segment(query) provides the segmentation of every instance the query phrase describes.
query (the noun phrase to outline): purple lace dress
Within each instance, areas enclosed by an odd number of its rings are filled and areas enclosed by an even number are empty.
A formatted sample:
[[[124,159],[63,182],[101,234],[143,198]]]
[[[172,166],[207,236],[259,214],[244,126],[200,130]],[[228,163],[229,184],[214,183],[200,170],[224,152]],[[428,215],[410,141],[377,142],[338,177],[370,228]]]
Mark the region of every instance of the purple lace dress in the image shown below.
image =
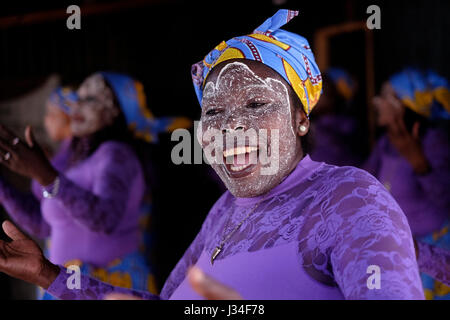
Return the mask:
[[[102,299],[105,294],[115,292],[132,294],[145,299],[196,299],[200,298],[190,287],[185,277],[188,266],[195,264],[217,280],[235,289],[246,299],[424,299],[410,228],[404,214],[392,197],[378,181],[366,172],[352,167],[337,167],[312,161],[307,155],[286,179],[266,195],[254,198],[236,198],[227,191],[214,205],[203,224],[197,236],[168,278],[160,296],[115,287],[84,276],[81,280],[81,289],[68,289],[67,282],[70,276],[63,267],[59,275],[48,289],[50,293],[63,299]],[[212,265],[210,256],[223,237],[257,205],[256,209],[225,244],[223,250]],[[378,287],[372,285],[374,266],[377,270]]]
[[[41,199],[39,187],[34,183],[33,188],[34,193],[22,194],[0,179],[0,201],[16,224],[32,235],[39,238],[50,238],[49,258],[51,262],[62,265],[73,259],[99,266],[103,266],[116,259],[138,250],[140,232],[138,222],[139,208],[145,187],[142,170],[138,159],[130,147],[121,142],[104,142],[90,157],[65,170],[69,153],[68,142],[64,144],[60,152],[52,162],[60,173],[60,185],[57,197],[50,199]]]

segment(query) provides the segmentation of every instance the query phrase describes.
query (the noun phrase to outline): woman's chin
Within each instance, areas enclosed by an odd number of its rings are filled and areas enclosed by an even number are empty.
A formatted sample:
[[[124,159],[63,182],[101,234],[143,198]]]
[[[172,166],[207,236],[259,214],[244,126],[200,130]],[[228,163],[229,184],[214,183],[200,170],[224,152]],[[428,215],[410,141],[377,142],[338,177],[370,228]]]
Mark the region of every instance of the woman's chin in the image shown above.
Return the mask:
[[[226,165],[221,165],[218,173],[227,188],[233,196],[241,198],[250,198],[262,195],[266,193],[273,188],[272,183],[273,179],[266,175],[261,175],[261,166],[258,162],[258,164],[247,167],[239,171],[228,171],[231,169]]]

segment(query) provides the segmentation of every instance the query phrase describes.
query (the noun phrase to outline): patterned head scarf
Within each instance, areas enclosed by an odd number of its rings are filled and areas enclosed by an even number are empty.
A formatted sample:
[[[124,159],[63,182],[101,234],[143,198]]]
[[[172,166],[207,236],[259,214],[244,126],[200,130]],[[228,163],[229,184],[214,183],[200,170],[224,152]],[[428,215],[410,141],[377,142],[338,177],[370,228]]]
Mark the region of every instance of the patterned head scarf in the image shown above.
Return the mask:
[[[447,80],[431,70],[423,71],[413,68],[407,68],[402,71],[392,76],[389,81],[394,90],[404,105],[411,109],[415,112],[423,116],[433,120],[440,119],[450,119],[450,95],[449,86]]]
[[[134,133],[137,138],[140,138],[148,142],[158,142],[158,133],[166,132],[170,132],[178,128],[189,128],[191,125],[191,121],[183,117],[169,117],[155,118],[147,106],[146,97],[142,83],[126,75],[117,73],[107,72],[99,72],[103,77],[113,90],[130,129]]]
[[[270,67],[279,73],[291,86],[300,99],[308,116],[318,101],[322,90],[322,78],[313,54],[307,40],[301,36],[279,28],[298,15],[298,11],[282,9],[257,28],[251,34],[233,38],[216,46],[202,61],[192,66],[192,78],[198,100],[201,104],[203,93],[204,82],[211,69],[219,63],[230,59],[241,58],[258,61]]]
[[[346,101],[350,101],[353,97],[356,91],[356,83],[352,78],[344,69],[338,68],[329,68],[326,72],[326,74],[334,84],[339,95],[343,97]]]
[[[57,87],[50,95],[49,100],[55,105],[61,108],[62,111],[67,114],[70,114],[71,104],[75,103],[78,99],[78,97],[76,93],[72,88],[68,87]]]

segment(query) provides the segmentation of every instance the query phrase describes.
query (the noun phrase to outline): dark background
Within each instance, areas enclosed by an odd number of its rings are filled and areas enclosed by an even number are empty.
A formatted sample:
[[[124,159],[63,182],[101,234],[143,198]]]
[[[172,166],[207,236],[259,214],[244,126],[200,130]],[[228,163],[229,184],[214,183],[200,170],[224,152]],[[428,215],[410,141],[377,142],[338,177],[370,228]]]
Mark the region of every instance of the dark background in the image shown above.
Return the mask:
[[[169,115],[182,115],[195,119],[199,119],[200,109],[190,80],[190,66],[203,58],[205,54],[221,41],[250,32],[280,8],[299,9],[301,14],[283,28],[305,36],[314,49],[313,34],[318,28],[343,22],[367,20],[366,8],[374,3],[381,7],[381,29],[374,32],[375,75],[376,89],[392,73],[407,65],[432,68],[448,78],[450,74],[448,41],[450,2],[445,0],[385,1],[347,0],[325,1],[286,1],[281,5],[275,5],[269,0],[245,1],[126,1],[113,1],[60,1],[53,3],[43,1],[2,3],[0,13],[0,101],[16,97],[39,85],[51,73],[60,74],[64,83],[78,83],[89,74],[99,70],[111,70],[131,74],[144,83],[150,108],[156,116]],[[174,144],[167,135],[162,137],[159,146],[153,146],[155,173],[155,208],[154,226],[158,241],[154,259],[157,268],[157,279],[160,286],[197,233],[206,214],[221,192],[204,165],[176,166],[171,163],[170,151]],[[337,37],[332,43],[331,64],[345,67],[364,83],[364,35]],[[81,6],[81,30],[67,30],[65,9],[73,3]],[[13,281],[0,274],[0,298],[22,298],[21,294],[12,292]],[[129,6],[116,11],[110,9],[87,15],[83,15],[83,6],[125,3]],[[24,15],[56,10],[63,17],[28,23],[23,19]],[[361,97],[359,117],[364,120],[365,100]]]

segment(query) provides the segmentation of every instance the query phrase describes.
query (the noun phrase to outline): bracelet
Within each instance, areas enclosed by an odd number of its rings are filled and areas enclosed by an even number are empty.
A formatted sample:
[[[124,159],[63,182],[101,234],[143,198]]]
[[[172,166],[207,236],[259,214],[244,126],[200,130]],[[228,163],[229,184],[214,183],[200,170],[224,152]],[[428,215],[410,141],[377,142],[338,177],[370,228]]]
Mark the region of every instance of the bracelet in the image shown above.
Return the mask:
[[[52,184],[43,188],[43,197],[48,199],[53,198],[58,194],[60,181],[59,176],[57,176]],[[51,189],[51,191],[46,190],[48,189]]]

